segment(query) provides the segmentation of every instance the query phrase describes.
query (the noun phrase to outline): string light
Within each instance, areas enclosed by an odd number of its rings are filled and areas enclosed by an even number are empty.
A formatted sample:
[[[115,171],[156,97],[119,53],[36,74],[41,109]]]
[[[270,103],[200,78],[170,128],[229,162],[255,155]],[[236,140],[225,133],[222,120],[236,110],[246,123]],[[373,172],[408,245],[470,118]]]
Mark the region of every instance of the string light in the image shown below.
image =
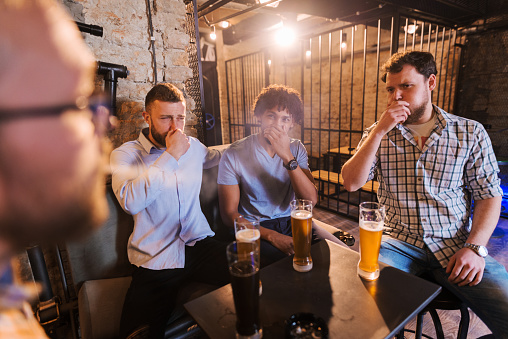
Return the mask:
[[[226,29],[230,27],[230,23],[227,21],[221,21],[219,24],[221,28]]]
[[[216,35],[215,26],[212,26],[213,30],[210,34],[210,37],[212,40],[216,40],[217,35],[216,37]]]

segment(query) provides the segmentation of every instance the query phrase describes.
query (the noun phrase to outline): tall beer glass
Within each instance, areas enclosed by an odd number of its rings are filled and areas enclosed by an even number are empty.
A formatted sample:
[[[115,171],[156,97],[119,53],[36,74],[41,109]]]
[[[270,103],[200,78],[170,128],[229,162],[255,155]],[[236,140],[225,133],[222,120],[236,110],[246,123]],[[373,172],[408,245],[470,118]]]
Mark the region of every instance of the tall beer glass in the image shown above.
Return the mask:
[[[239,250],[239,242],[235,241],[227,246],[227,256],[237,320],[236,325],[236,338],[243,339],[255,339],[262,338],[262,329],[259,314],[259,248],[255,242],[243,243],[241,253]]]
[[[256,242],[259,250],[260,246],[260,231],[259,229],[260,225],[259,218],[254,216],[243,216],[241,215],[234,219],[235,235],[236,240],[240,243]]]
[[[376,280],[379,276],[379,268],[378,259],[380,248],[385,216],[385,207],[377,202],[364,202],[360,204],[359,220],[360,232],[360,260],[358,264],[358,275],[366,280]]]
[[[241,215],[234,219],[235,234],[235,238],[238,243],[239,252],[241,253],[248,252],[251,247],[243,245],[246,243],[256,242],[258,250],[260,250],[260,222],[258,217],[254,216],[243,216]],[[262,285],[260,280],[259,296],[262,294]]]
[[[291,211],[291,218],[292,232],[295,254],[293,261],[293,268],[299,272],[306,272],[312,270],[313,264],[310,252],[312,236],[312,202],[308,200],[297,199],[290,202]]]

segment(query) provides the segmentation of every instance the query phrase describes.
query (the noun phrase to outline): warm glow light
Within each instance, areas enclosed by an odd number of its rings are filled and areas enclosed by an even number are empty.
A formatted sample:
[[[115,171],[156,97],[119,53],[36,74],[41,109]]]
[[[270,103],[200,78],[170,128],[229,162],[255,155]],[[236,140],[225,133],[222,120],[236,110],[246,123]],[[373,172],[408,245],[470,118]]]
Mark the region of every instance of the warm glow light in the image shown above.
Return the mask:
[[[296,39],[296,36],[293,30],[289,28],[285,27],[282,28],[275,33],[275,39],[277,43],[283,46],[287,46],[292,44]]]
[[[311,56],[311,51],[309,50],[306,51],[306,56],[309,57]]]
[[[230,27],[230,23],[227,21],[221,21],[219,24],[221,28],[228,29],[226,28]]]
[[[267,62],[269,67],[270,65],[271,67],[271,61],[269,58]]]
[[[407,26],[407,33],[410,34],[414,34],[418,28],[418,25],[412,24],[411,24]],[[406,27],[404,27],[404,30],[406,30]]]
[[[346,42],[342,42],[341,46],[343,49],[347,48],[347,43]]]
[[[271,3],[266,6],[268,6],[276,8],[279,4],[280,1],[276,1],[276,2]],[[258,0],[258,3],[263,4],[268,2],[271,0]]]
[[[216,36],[217,38],[215,30],[215,26],[213,26],[213,30],[210,34],[210,38],[213,40],[216,40]]]

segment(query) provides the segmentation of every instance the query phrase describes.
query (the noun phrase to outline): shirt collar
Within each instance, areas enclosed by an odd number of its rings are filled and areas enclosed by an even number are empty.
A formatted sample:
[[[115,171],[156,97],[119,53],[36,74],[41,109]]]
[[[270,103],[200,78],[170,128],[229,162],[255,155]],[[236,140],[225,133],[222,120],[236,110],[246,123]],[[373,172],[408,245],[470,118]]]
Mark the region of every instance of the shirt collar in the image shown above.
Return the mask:
[[[151,142],[148,137],[149,129],[150,128],[146,127],[141,130],[138,140],[142,146],[145,151],[149,154],[151,153],[152,149],[161,150],[165,150],[165,147],[164,149],[160,149]]]

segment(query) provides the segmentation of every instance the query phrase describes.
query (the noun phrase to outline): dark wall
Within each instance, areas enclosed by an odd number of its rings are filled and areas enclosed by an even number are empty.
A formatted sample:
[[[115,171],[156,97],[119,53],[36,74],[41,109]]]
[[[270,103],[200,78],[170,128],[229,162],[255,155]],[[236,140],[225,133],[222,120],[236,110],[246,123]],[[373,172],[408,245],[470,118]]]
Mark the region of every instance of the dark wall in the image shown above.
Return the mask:
[[[498,160],[508,160],[508,28],[485,31],[469,35],[463,48],[457,99],[458,106],[455,114],[478,121],[485,125],[490,136]]]

